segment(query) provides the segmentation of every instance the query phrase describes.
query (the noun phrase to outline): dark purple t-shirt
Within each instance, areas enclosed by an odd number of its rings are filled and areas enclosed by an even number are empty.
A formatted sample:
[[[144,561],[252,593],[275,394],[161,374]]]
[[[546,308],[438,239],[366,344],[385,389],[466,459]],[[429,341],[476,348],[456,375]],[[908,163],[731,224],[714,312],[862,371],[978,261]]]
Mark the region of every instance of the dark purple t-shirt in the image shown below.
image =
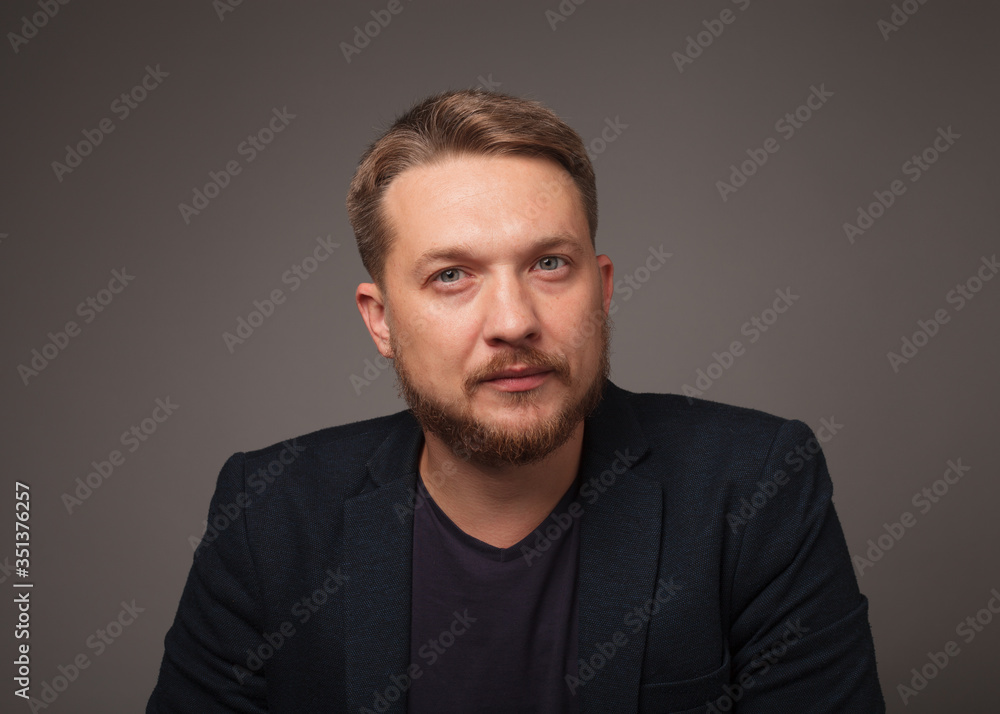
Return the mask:
[[[577,599],[576,586],[579,546],[579,504],[572,508],[580,483],[574,482],[550,515],[535,531],[510,548],[496,548],[461,531],[430,497],[418,474],[418,498],[414,516],[410,662],[419,666],[420,674],[413,679],[408,695],[408,711],[414,714],[521,713],[576,714],[579,702],[566,683],[566,675],[577,675]]]

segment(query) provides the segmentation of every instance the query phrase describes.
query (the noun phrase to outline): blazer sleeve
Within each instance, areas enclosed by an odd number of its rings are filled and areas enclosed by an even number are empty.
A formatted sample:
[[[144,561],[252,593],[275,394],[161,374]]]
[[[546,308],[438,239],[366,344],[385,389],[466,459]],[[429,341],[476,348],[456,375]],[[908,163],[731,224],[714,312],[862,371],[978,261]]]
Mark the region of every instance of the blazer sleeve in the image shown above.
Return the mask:
[[[165,649],[157,683],[147,704],[146,714],[236,713],[261,714],[268,711],[263,666],[250,657],[263,643],[258,585],[247,537],[246,512],[250,503],[244,487],[244,454],[236,453],[228,459],[221,470],[209,509],[208,528],[196,551],[173,624],[165,638]]]
[[[878,679],[866,597],[860,593],[843,531],[832,502],[832,484],[822,449],[810,428],[799,420],[784,421],[775,436],[759,480],[740,498],[737,525],[743,531],[731,592],[730,635],[733,666],[729,694],[734,701],[733,711],[742,714],[805,711],[816,714],[885,712],[885,705]]]

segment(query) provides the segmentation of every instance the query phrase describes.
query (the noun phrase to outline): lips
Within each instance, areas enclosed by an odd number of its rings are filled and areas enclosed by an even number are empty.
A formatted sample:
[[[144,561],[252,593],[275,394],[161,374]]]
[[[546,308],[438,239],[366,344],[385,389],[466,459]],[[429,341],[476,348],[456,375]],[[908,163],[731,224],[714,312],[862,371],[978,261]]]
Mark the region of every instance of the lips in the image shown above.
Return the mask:
[[[526,367],[522,368],[509,368],[493,374],[484,381],[491,381],[499,379],[522,378],[551,371],[552,370],[540,367]]]
[[[540,386],[545,382],[552,370],[538,367],[524,367],[520,368],[510,368],[495,373],[484,382],[493,388],[505,392],[517,392],[528,391]]]

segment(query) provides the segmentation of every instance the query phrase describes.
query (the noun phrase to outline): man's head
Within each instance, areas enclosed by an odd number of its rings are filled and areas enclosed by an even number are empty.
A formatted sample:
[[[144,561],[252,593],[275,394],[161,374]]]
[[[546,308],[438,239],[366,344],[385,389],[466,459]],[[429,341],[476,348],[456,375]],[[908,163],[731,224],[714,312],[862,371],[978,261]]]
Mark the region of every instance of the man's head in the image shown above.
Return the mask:
[[[425,431],[439,438],[457,455],[488,467],[537,462],[565,442],[599,401],[609,372],[609,309],[613,285],[613,266],[607,256],[594,255],[597,214],[594,175],[581,138],[551,111],[533,102],[481,91],[450,92],[426,99],[397,120],[364,154],[348,195],[348,209],[364,263],[375,282],[358,286],[356,303],[382,355],[393,358],[402,394]]]

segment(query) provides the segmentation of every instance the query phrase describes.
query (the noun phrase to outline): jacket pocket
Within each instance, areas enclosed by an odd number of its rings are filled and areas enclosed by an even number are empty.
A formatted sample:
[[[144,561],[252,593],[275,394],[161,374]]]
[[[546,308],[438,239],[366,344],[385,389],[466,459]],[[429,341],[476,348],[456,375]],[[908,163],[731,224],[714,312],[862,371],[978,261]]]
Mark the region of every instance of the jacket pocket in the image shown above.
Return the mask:
[[[640,714],[692,714],[705,711],[708,704],[724,694],[722,687],[728,683],[730,674],[730,654],[726,647],[721,667],[712,672],[692,679],[668,682],[651,682],[640,685],[639,708]]]

